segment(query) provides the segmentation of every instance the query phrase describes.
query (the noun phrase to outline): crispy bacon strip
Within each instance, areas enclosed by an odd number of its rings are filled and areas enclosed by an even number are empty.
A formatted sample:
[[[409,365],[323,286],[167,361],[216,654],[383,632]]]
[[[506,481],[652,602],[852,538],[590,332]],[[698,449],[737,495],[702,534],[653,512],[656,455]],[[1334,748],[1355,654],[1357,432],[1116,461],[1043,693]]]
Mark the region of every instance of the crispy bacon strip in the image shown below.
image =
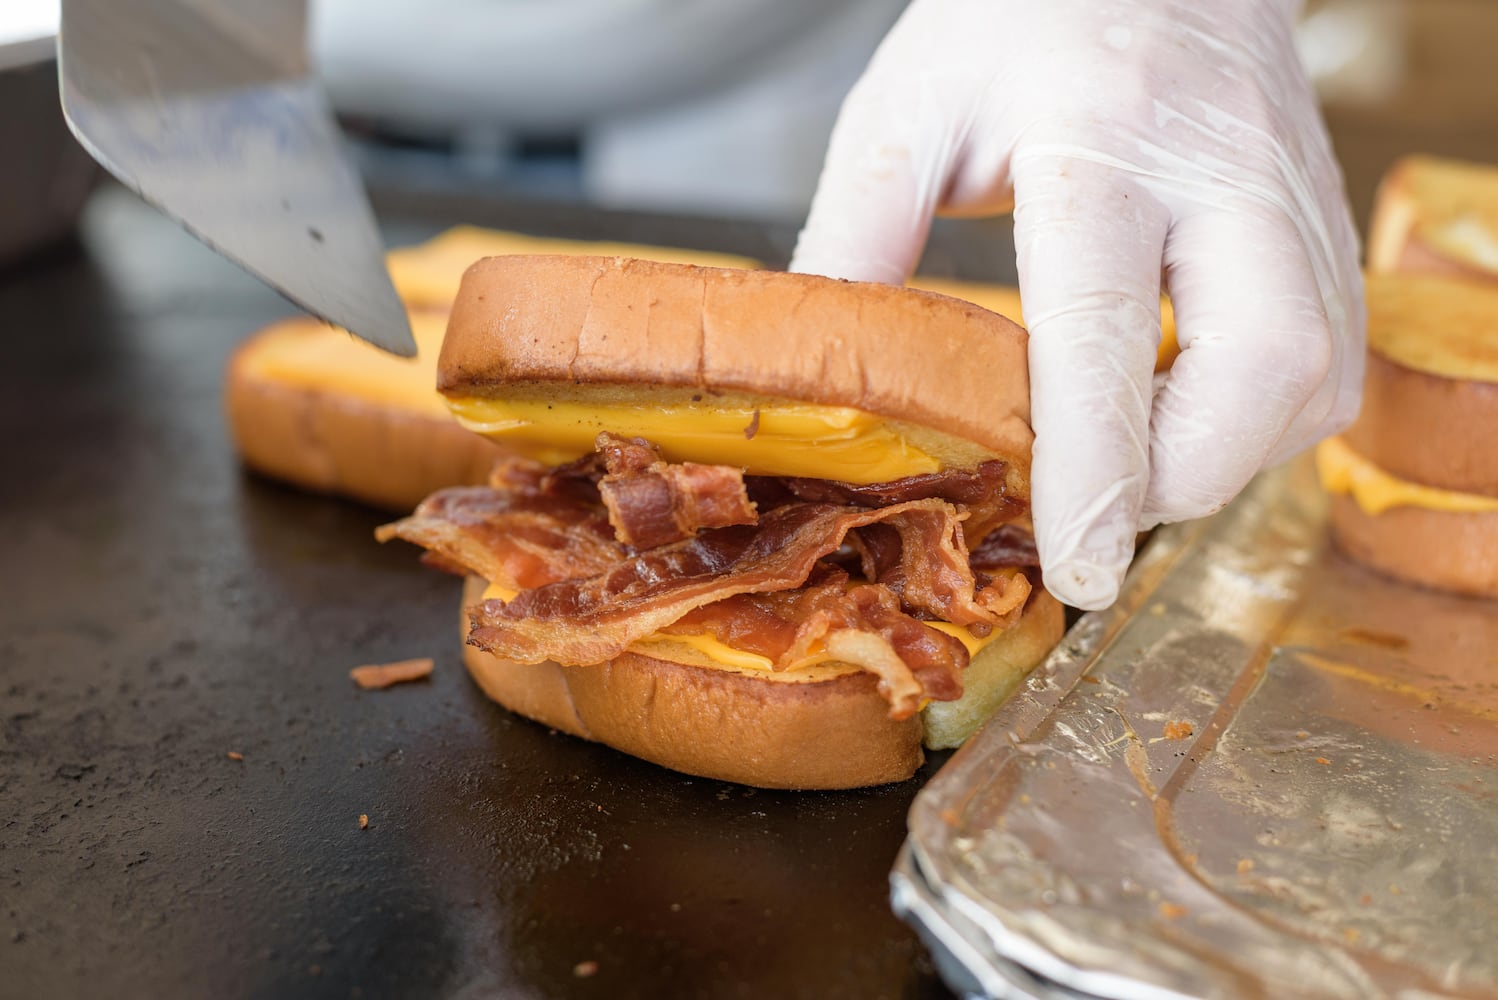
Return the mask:
[[[746,493],[742,470],[734,466],[665,462],[658,448],[646,440],[603,432],[597,436],[593,453],[546,473],[537,486],[546,495],[601,499],[619,541],[634,548],[652,548],[688,538],[703,529],[755,523],[758,512]]]
[[[988,529],[1024,512],[1024,502],[1005,495],[1005,465],[993,460],[970,472],[951,472],[867,486],[796,479],[755,478],[747,485],[736,468],[667,462],[650,442],[603,434],[591,455],[553,470],[518,459],[496,470],[492,488],[447,489],[427,499],[411,517],[378,530],[380,541],[397,536],[428,548],[427,559],[445,569],[472,572],[522,592],[512,602],[488,601],[473,610],[470,643],[513,660],[588,664],[613,658],[633,642],[656,632],[710,632],[732,646],[768,655],[781,670],[821,642],[832,655],[876,674],[895,718],[907,717],[924,698],[958,698],[968,657],[964,645],[920,620],[942,619],[984,634],[1021,613],[1031,583],[1008,557],[1034,544],[1019,528]],[[868,584],[850,585],[846,574],[820,561],[828,558],[860,563]],[[987,535],[971,558],[964,539]]]
[[[616,541],[600,506],[564,497],[528,495],[482,487],[459,487],[439,491],[422,502],[412,516],[376,529],[378,541],[400,538],[426,548],[444,568],[457,567],[516,590],[539,587],[562,580],[596,574],[627,557],[627,550]]]
[[[618,540],[637,548],[649,548],[671,543],[693,535],[702,529],[754,523],[758,513],[746,494],[741,470],[733,467],[692,463],[662,464],[654,470],[603,478],[598,487]]]
[[[742,594],[703,606],[662,630],[663,634],[709,634],[730,646],[769,657],[779,671],[807,655],[819,641],[831,656],[879,675],[881,691],[891,704],[891,718],[905,718],[918,709],[921,699],[952,700],[962,695],[960,676],[970,657],[960,641],[903,613],[894,594],[884,587],[870,584],[850,585],[846,572],[824,568],[816,572],[813,581],[798,589],[764,594]]]
[[[888,522],[899,532],[901,543],[898,587],[890,586],[906,604],[936,619],[986,630],[1022,608],[1030,592],[1029,582],[1019,574],[991,577],[983,586],[979,585],[970,566],[960,524],[956,518],[924,510],[911,512]]]
[[[1017,524],[1005,524],[988,533],[979,544],[970,551],[969,562],[975,569],[984,570],[1002,567],[1018,567],[1039,568],[1040,562],[1033,534],[1029,529]]]
[[[844,503],[862,506],[879,506],[919,499],[938,498],[962,505],[968,516],[963,528],[969,538],[981,538],[996,527],[1025,513],[1029,506],[1026,501],[1008,492],[1008,463],[995,459],[981,463],[975,470],[953,470],[907,477],[882,483],[857,484],[801,478],[757,479],[750,484],[750,492],[760,503],[760,510],[766,509],[771,498],[784,495],[810,501]]]
[[[986,635],[994,626],[1007,626],[1023,607],[1032,587],[1022,574],[997,566],[981,576],[972,569],[959,526],[951,519],[936,518],[923,511],[884,523],[861,528],[848,537],[859,560],[864,578],[889,588],[917,618],[948,621],[970,627],[976,635]]]
[[[746,494],[742,470],[734,466],[665,462],[658,448],[642,438],[629,439],[603,431],[595,440],[595,454],[600,457],[605,474],[597,486],[618,540],[635,548],[651,548],[689,538],[702,529],[756,523],[758,513]]]
[[[706,531],[692,539],[634,554],[592,577],[567,580],[523,592],[510,602],[488,601],[473,609],[469,642],[511,660],[536,663],[550,658],[566,664],[592,664],[616,657],[630,643],[655,632],[698,607],[739,594],[788,590],[804,584],[819,559],[837,550],[851,529],[898,518],[913,511],[944,511],[955,523],[957,515],[945,501],[930,499],[870,510],[815,503],[790,504],[765,514],[757,526],[736,526]]]
[[[797,497],[803,500],[875,507],[921,499],[939,498],[955,504],[973,505],[985,501],[996,493],[1004,493],[1007,464],[996,459],[983,462],[974,471],[954,470],[911,476],[880,483],[856,484],[827,480],[790,477],[783,479],[784,486]]]

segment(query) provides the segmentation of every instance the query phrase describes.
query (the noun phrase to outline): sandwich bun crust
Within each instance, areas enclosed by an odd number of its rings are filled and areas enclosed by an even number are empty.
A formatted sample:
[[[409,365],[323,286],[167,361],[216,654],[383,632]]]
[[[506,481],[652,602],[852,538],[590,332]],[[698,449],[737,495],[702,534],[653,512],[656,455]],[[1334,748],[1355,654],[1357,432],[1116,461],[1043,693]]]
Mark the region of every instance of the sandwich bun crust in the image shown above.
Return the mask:
[[[1047,655],[1063,633],[1062,607],[1050,595],[1037,588],[1019,622],[981,652],[963,676],[976,700],[967,713],[948,720],[934,743],[921,713],[902,721],[891,720],[873,674],[856,671],[829,678],[798,682],[791,673],[759,678],[739,672],[694,666],[630,652],[599,665],[517,664],[464,644],[464,663],[482,690],[506,708],[563,732],[600,743],[687,774],[767,788],[841,790],[909,779],[923,762],[923,734],[935,746],[953,746],[977,727],[991,707]],[[487,584],[472,575],[465,582],[462,607],[478,602]],[[461,633],[467,639],[467,614],[461,618]]]
[[[1498,384],[1434,375],[1402,365],[1375,351],[1368,352],[1362,411],[1344,436],[1353,449],[1397,478],[1445,490],[1498,496],[1498,421]]]
[[[1376,515],[1367,514],[1350,496],[1333,496],[1331,507],[1331,528],[1336,543],[1352,557],[1391,577],[1432,588],[1480,597],[1498,597],[1498,513],[1460,513],[1405,506],[1392,508]]]
[[[856,409],[927,433],[918,443],[950,465],[965,467],[995,456],[1009,462],[1017,484],[1028,493],[1030,431],[1026,332],[1014,322],[969,303],[931,292],[801,274],[691,266],[617,257],[517,256],[481,259],[465,273],[439,361],[439,389],[448,396],[645,403],[671,394],[755,402],[780,400]]]
[[[1493,281],[1498,275],[1498,169],[1485,165],[1417,155],[1401,159],[1386,173],[1378,188],[1367,244],[1368,271],[1418,273]]]

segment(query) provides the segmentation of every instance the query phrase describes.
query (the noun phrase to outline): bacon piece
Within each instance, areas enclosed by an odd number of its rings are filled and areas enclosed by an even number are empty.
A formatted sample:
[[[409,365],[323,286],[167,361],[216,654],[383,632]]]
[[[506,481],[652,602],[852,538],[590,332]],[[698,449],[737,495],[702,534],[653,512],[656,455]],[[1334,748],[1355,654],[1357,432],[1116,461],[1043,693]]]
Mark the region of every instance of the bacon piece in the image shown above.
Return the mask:
[[[984,461],[974,470],[953,470],[911,476],[880,483],[860,484],[808,478],[787,477],[782,481],[788,490],[802,500],[878,507],[915,500],[937,498],[956,504],[973,505],[1005,491],[1007,464],[999,459]]]
[[[905,604],[935,619],[980,629],[983,635],[996,623],[1008,624],[1006,617],[1017,614],[1030,594],[1029,582],[1020,574],[992,577],[980,586],[971,568],[959,520],[949,513],[927,509],[911,511],[887,522],[899,532],[901,544],[898,583],[880,578]]]
[[[957,515],[946,502],[932,498],[872,510],[813,503],[790,504],[765,514],[756,526],[734,526],[706,531],[691,539],[635,554],[590,577],[567,580],[523,592],[510,602],[489,600],[472,610],[471,644],[520,663],[553,659],[566,664],[591,664],[614,658],[634,641],[654,633],[694,609],[737,594],[770,592],[795,588],[805,582],[819,559],[837,550],[850,530],[920,511],[943,511],[956,525]]]
[[[635,548],[654,548],[690,537],[703,529],[756,523],[758,513],[745,492],[742,470],[734,466],[664,462],[657,448],[640,438],[628,439],[602,432],[594,445],[606,472],[597,486],[618,540]]]
[[[920,499],[939,498],[964,507],[968,516],[964,529],[969,537],[981,538],[993,529],[1025,513],[1028,508],[1027,501],[1008,492],[1007,463],[994,459],[979,464],[974,470],[953,470],[907,477],[882,483],[858,484],[803,478],[787,478],[751,483],[750,492],[760,503],[761,511],[769,506],[761,496],[772,497],[783,491],[803,500],[854,504],[861,506],[880,506]]]
[[[618,476],[636,472],[646,472],[663,463],[664,459],[658,447],[643,438],[628,438],[605,431],[600,433],[595,440],[595,453],[599,456],[608,475]]]
[[[434,661],[430,658],[416,658],[396,662],[381,664],[369,664],[352,668],[349,672],[350,677],[360,688],[368,690],[380,690],[394,685],[422,679],[430,676],[434,668]]]
[[[1026,601],[1032,587],[1022,574],[997,568],[988,574],[977,575],[971,567],[961,531],[955,519],[935,517],[924,510],[856,530],[848,537],[860,560],[863,576],[892,590],[915,617],[969,626],[976,635],[987,635],[995,625],[1006,625]]]
[[[687,463],[674,464],[660,463],[648,471],[606,476],[598,487],[618,540],[637,548],[652,548],[690,537],[702,529],[754,524],[758,513],[746,494],[741,470],[728,466]]]
[[[780,671],[806,656],[818,641],[823,643],[829,656],[879,675],[879,689],[891,704],[891,718],[906,718],[919,708],[921,699],[952,700],[962,695],[960,675],[970,658],[960,641],[903,613],[895,596],[886,587],[870,584],[850,585],[846,572],[822,568],[811,581],[799,589],[765,594],[741,594],[701,607],[661,630],[663,634],[709,634],[732,647],[768,657]]]
[[[969,552],[969,562],[976,569],[984,570],[1002,567],[1018,567],[1039,568],[1040,562],[1033,533],[1020,525],[1006,523],[988,533],[978,545]]]
[[[509,493],[486,487],[459,487],[442,490],[425,499],[410,517],[379,527],[375,536],[381,542],[397,537],[429,549],[444,568],[457,567],[516,590],[540,587],[573,577],[590,577],[627,558],[627,550],[616,541],[601,506],[555,496],[528,496],[518,492]]]

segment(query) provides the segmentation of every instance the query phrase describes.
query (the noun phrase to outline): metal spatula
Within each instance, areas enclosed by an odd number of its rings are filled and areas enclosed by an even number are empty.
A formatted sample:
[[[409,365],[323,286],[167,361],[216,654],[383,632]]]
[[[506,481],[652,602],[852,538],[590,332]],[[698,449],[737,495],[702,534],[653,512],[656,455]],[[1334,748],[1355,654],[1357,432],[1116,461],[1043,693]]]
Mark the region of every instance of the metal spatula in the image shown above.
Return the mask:
[[[360,181],[345,152],[325,96],[311,74],[305,47],[305,0],[64,0],[59,45],[62,108],[76,137],[106,169],[214,249],[261,278],[303,308],[387,351],[410,357],[416,352],[406,315],[384,267],[382,243]]]

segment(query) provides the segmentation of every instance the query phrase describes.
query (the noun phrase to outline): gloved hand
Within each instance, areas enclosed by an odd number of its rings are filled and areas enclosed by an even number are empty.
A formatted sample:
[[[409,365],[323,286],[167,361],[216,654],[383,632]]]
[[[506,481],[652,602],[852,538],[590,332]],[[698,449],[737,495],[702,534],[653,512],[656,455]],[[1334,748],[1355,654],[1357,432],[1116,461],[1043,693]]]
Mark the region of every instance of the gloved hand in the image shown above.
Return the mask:
[[[995,214],[1013,205],[1019,276],[1030,340],[1034,452],[1032,510],[1047,588],[1074,607],[1100,608],[1114,601],[1139,529],[1216,512],[1260,469],[1345,426],[1357,412],[1362,380],[1364,316],[1356,240],[1332,152],[1291,36],[1298,0],[914,0],[842,106],[814,202],[791,268],[853,279],[903,282],[918,260],[933,213]],[[1162,276],[1173,301],[1182,353],[1167,376],[1154,382]]]

